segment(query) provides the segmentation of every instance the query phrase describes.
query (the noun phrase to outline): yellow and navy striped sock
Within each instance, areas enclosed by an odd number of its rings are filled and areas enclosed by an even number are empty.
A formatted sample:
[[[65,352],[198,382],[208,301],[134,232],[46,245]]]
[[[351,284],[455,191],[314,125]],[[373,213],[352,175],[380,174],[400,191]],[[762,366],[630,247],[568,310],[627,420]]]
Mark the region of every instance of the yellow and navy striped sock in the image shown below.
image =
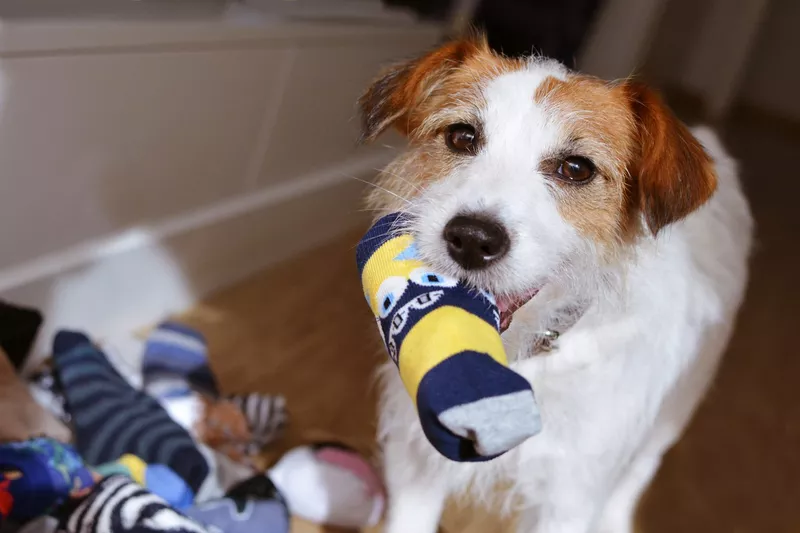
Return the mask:
[[[433,271],[419,260],[412,235],[406,229],[408,221],[404,215],[395,213],[380,219],[361,240],[357,249],[357,261],[367,301],[377,321],[383,339],[392,360],[398,365],[402,381],[416,404],[423,430],[431,443],[443,456],[455,461],[481,461],[491,459],[511,449],[541,430],[541,421],[531,386],[527,380],[509,368],[499,332],[499,313],[493,297],[488,293],[470,288],[458,280]]]

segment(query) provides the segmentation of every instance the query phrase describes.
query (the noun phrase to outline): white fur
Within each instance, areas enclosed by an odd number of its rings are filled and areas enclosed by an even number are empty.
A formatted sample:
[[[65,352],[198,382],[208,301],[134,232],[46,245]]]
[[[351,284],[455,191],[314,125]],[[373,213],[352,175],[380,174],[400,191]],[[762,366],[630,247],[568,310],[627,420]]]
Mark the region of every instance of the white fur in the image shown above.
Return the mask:
[[[597,250],[558,214],[553,193],[537,170],[539,158],[562,140],[557,118],[530,97],[545,75],[564,75],[560,67],[548,62],[533,62],[528,70],[502,75],[485,87],[486,106],[482,115],[488,144],[467,164],[432,185],[409,207],[417,217],[415,229],[423,256],[441,270],[465,277],[497,293],[514,293],[539,285],[543,290],[516,314],[514,322],[503,338],[514,368],[532,383],[542,410],[544,431],[493,462],[473,464],[451,462],[438,455],[424,437],[412,403],[393,365],[385,367],[380,423],[390,501],[387,533],[435,533],[446,496],[468,493],[479,503],[519,512],[519,533],[630,533],[637,500],[659,467],[662,454],[678,439],[709,384],[728,341],[745,290],[752,226],[749,208],[739,186],[736,167],[712,132],[702,128],[694,132],[714,159],[719,179],[718,190],[706,205],[654,237],[641,237],[630,256],[610,265],[599,261]],[[443,225],[459,210],[487,210],[500,218],[514,236],[510,255],[484,273],[462,272],[448,257],[441,238]],[[591,304],[577,323],[563,334],[554,353],[529,357],[530,338],[565,304],[578,298]]]

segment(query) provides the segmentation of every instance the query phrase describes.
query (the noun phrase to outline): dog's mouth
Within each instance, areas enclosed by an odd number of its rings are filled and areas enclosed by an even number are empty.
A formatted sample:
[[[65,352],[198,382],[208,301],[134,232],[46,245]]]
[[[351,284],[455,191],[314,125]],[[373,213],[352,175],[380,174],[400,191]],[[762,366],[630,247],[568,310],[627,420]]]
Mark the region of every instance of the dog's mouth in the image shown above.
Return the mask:
[[[529,290],[521,294],[501,297],[497,297],[497,306],[500,313],[500,333],[506,331],[511,324],[514,313],[534,297],[539,292],[539,288]]]

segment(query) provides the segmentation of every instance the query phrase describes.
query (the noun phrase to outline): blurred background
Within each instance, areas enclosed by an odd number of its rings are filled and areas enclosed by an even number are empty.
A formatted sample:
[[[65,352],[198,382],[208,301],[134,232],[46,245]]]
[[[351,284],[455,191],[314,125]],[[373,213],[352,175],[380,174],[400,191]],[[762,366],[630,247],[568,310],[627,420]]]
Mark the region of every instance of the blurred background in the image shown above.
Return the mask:
[[[800,359],[794,332],[800,293],[795,278],[800,266],[797,207],[800,179],[793,162],[800,149],[800,2],[795,0],[219,0],[0,0],[0,301],[0,317],[19,306],[40,312],[43,321],[36,343],[12,319],[0,320],[0,343],[18,368],[30,367],[47,355],[55,327],[79,327],[101,338],[117,338],[178,312],[208,335],[217,373],[230,390],[281,390],[300,410],[301,427],[329,432],[369,446],[373,408],[365,404],[351,417],[343,417],[340,406],[316,413],[306,391],[316,383],[313,368],[329,368],[328,379],[351,384],[354,375],[369,379],[376,347],[364,348],[368,321],[352,270],[352,248],[369,214],[361,211],[360,199],[366,182],[402,148],[402,139],[388,135],[373,146],[356,148],[355,100],[382,65],[413,56],[472,25],[485,29],[493,47],[510,55],[538,52],[609,80],[635,73],[659,87],[683,119],[714,123],[741,164],[758,225],[752,282],[736,335],[716,385],[685,437],[671,453],[641,509],[642,532],[797,533],[800,527],[800,400],[795,392],[800,373]],[[320,359],[289,381],[291,355],[312,353]]]

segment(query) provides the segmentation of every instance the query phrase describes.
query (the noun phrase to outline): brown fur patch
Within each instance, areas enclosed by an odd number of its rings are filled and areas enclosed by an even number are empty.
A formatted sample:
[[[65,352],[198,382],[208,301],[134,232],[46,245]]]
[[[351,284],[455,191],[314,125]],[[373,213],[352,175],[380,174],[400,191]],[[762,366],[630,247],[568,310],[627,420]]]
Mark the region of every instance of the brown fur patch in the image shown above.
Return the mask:
[[[556,154],[556,159],[571,155],[577,155],[588,158],[595,164],[598,175],[584,186],[560,182],[556,178],[552,182],[556,193],[560,214],[582,233],[600,243],[610,245],[625,239],[628,233],[625,212],[628,185],[627,166],[634,152],[632,144],[634,127],[627,102],[618,91],[601,80],[586,76],[575,75],[564,81],[551,77],[547,78],[538,88],[534,97],[542,104],[564,125],[567,142],[567,153]],[[553,174],[555,169],[542,168],[545,174]],[[543,167],[553,163],[545,161]]]
[[[537,88],[534,94],[534,101],[537,103],[542,103],[553,90],[565,83],[564,81],[552,76],[547,76]]]
[[[592,77],[576,75],[564,81],[550,77],[538,88],[534,97],[557,113],[566,126],[572,154],[587,157],[595,163],[600,176],[585,186],[561,184],[557,187],[561,215],[583,233],[604,244],[625,241],[638,233],[640,229],[638,213],[644,213],[648,228],[654,234],[667,225],[684,217],[704,203],[715,190],[716,178],[711,161],[699,143],[653,91],[638,83],[611,84]]]
[[[368,206],[381,211],[399,210],[406,207],[406,201],[419,194],[422,185],[430,180],[450,174],[466,158],[454,154],[446,147],[442,135],[444,128],[454,123],[466,123],[474,126],[480,135],[479,113],[484,103],[481,89],[491,79],[524,66],[524,61],[501,56],[491,50],[484,37],[473,36],[444,46],[412,61],[390,68],[376,80],[359,100],[362,118],[362,141],[370,141],[392,124],[411,141],[415,150],[401,156],[383,171],[378,180],[380,187],[373,190],[368,199]]]
[[[473,122],[477,112],[476,105],[481,102],[480,87],[484,82],[505,72],[522,67],[524,63],[520,60],[506,58],[492,52],[484,37],[470,37],[446,44],[417,59],[391,67],[378,77],[359,100],[362,120],[362,141],[371,141],[392,124],[403,134],[416,139],[433,134],[441,123]]]
[[[637,125],[636,138],[637,154],[630,166],[638,195],[633,200],[637,208],[644,214],[649,229],[654,234],[667,225],[683,218],[706,202],[716,190],[717,180],[712,161],[702,146],[686,127],[673,114],[656,93],[641,83],[629,82],[621,87],[629,103]]]

